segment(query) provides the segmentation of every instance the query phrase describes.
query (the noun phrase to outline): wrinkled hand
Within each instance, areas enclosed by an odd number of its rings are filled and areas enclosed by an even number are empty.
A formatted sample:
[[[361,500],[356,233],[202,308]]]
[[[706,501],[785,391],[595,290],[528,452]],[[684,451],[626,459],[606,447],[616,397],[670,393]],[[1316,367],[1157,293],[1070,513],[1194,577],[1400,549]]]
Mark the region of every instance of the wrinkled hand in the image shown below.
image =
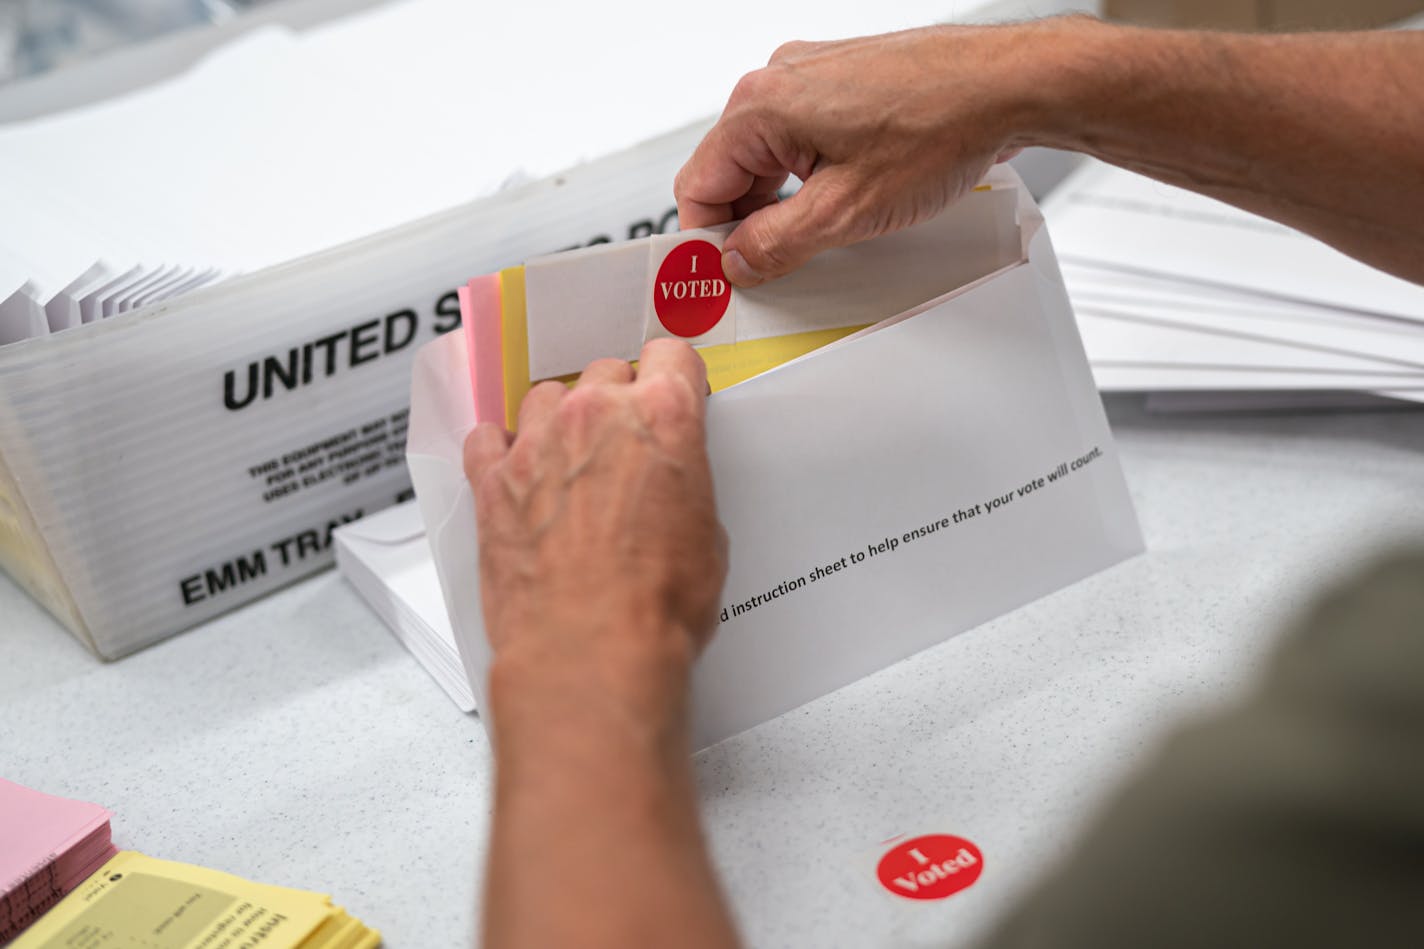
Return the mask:
[[[516,437],[491,423],[477,426],[465,444],[465,469],[475,493],[480,549],[480,571],[486,628],[493,653],[491,696],[496,722],[519,692],[535,703],[562,689],[586,693],[581,702],[612,703],[623,712],[654,722],[680,713],[690,663],[713,633],[726,565],[726,540],[716,514],[705,442],[706,371],[701,358],[682,341],[656,340],[645,345],[637,372],[625,361],[604,359],[590,364],[572,391],[556,381],[534,386],[522,404]]]
[[[746,218],[725,241],[723,268],[734,285],[752,286],[795,269],[819,251],[864,240],[929,219],[974,186],[995,161],[1008,159],[1019,147],[1016,103],[1022,92],[1010,80],[1026,53],[1023,33],[1065,28],[1067,21],[1048,21],[1019,27],[935,27],[836,42],[786,44],[776,51],[767,67],[744,76],[734,90],[724,112],[677,177],[675,188],[681,226],[693,228]],[[805,182],[799,192],[782,203],[775,196],[790,174]]]

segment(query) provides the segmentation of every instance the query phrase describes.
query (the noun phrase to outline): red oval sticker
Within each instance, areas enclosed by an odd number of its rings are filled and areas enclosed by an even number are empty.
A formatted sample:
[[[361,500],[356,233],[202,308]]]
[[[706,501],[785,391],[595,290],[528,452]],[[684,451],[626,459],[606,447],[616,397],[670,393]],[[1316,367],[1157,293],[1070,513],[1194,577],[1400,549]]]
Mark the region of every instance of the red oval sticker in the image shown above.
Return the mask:
[[[917,837],[898,844],[881,858],[877,868],[878,879],[885,888],[896,895],[915,900],[936,900],[945,898],[963,890],[975,883],[982,872],[983,858],[979,848],[969,840],[951,835],[935,834]]]
[[[692,240],[678,245],[667,254],[659,268],[653,290],[655,311],[661,323],[671,334],[686,338],[701,336],[715,327],[727,310],[731,291],[721,268],[721,252],[712,243],[702,240]]]

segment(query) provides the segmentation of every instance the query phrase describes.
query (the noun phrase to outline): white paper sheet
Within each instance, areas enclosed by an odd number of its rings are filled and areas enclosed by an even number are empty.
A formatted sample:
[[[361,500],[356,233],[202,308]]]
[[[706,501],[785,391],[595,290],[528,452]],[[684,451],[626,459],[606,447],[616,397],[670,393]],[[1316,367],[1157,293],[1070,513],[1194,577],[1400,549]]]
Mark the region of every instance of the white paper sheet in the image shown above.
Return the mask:
[[[114,275],[112,269],[103,261],[96,261],[57,293],[44,305],[51,332],[59,332],[82,324],[82,315],[80,301],[87,293],[107,283]]]
[[[1368,376],[1345,373],[1304,372],[1286,369],[1280,370],[1257,367],[1239,367],[1160,365],[1094,363],[1091,370],[1101,392],[1216,391],[1269,391],[1296,390],[1310,392],[1334,390],[1371,393],[1408,401],[1424,401],[1424,386],[1412,387],[1412,380],[1372,374]]]
[[[1145,403],[1147,410],[1165,414],[1206,412],[1277,413],[1352,411],[1413,411],[1424,407],[1415,403],[1372,393],[1341,391],[1268,391],[1264,392],[1214,391],[1152,392],[1147,395]]]
[[[46,312],[38,299],[33,284],[27,283],[0,301],[0,345],[47,334],[50,330]]]

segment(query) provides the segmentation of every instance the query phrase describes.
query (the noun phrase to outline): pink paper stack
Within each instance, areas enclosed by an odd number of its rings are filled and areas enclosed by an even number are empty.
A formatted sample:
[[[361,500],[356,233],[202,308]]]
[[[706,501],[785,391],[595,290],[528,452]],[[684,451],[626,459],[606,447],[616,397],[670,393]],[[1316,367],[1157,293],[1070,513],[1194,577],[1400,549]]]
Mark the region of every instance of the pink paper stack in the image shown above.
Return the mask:
[[[52,796],[0,779],[0,946],[17,936],[29,925],[92,874],[117,852],[111,842],[110,812],[99,805]]]

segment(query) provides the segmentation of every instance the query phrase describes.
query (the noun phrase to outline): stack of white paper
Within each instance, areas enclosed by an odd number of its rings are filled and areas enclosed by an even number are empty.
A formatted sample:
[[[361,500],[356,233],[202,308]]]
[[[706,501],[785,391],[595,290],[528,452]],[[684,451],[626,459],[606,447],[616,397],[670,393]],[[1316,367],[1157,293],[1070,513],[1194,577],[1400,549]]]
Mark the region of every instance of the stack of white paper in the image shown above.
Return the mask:
[[[417,504],[412,500],[346,525],[334,533],[337,567],[377,614],[464,712],[475,710],[474,697],[457,648]]]
[[[1219,408],[1377,405],[1380,397],[1424,402],[1424,288],[1375,270],[1299,232],[1210,199],[1102,163],[1091,162],[1064,182],[1044,205],[1095,377],[1102,391],[1150,391],[1157,407]],[[1201,393],[1235,393],[1203,399]]]

